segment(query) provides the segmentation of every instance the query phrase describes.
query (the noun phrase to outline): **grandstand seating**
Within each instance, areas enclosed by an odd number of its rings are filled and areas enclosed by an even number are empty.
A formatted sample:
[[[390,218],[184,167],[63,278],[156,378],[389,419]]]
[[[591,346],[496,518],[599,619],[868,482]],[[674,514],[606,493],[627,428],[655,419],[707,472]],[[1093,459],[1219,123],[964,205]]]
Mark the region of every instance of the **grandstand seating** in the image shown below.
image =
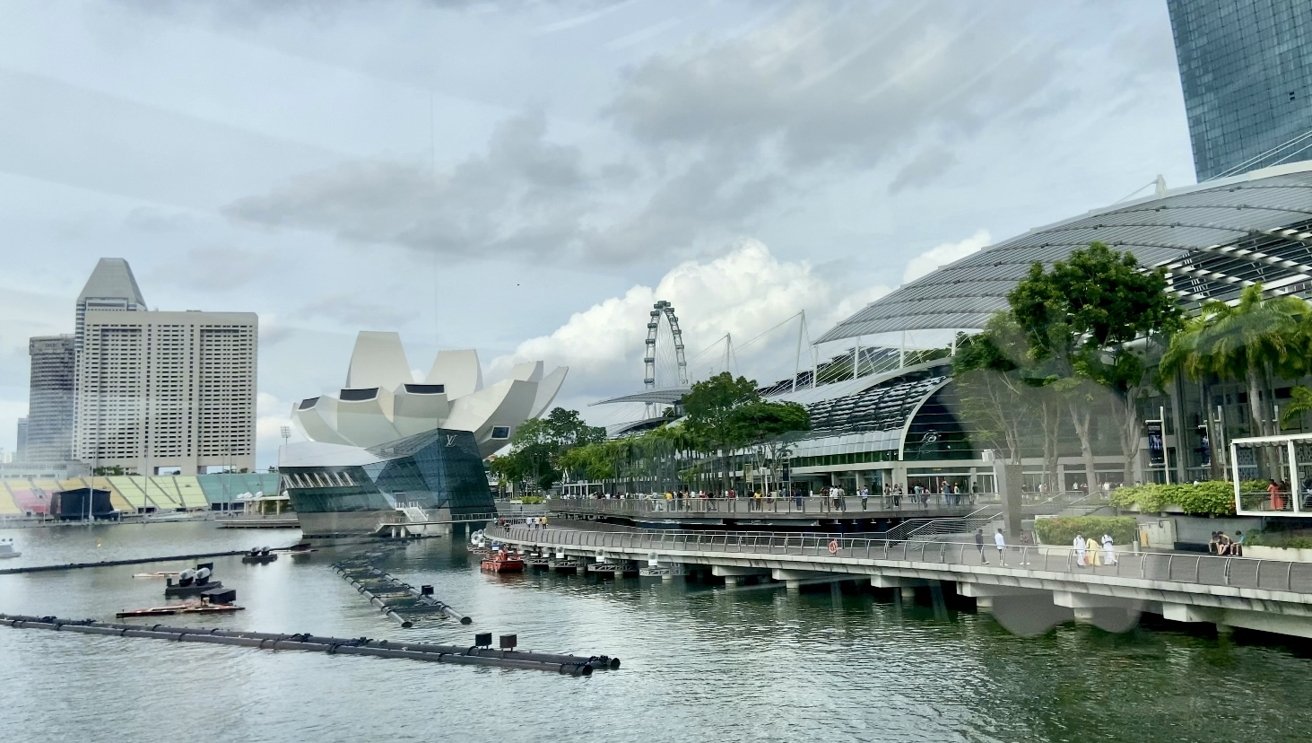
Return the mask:
[[[110,502],[116,510],[127,513],[143,511],[208,510],[218,505],[241,503],[240,494],[275,494],[279,492],[280,479],[278,474],[250,473],[229,473],[194,476],[117,476],[75,477],[62,480],[17,478],[0,479],[0,518],[47,513],[51,495],[56,492],[90,487],[110,492]]]

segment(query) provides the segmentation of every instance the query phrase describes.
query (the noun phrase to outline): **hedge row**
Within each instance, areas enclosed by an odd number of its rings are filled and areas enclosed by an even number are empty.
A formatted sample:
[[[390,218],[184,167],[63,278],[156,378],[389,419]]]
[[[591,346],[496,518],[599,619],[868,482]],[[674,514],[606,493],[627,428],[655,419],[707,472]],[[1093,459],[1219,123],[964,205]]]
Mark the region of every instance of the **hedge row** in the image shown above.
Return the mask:
[[[1140,512],[1150,513],[1164,511],[1169,506],[1177,506],[1187,514],[1208,515],[1233,515],[1235,510],[1233,485],[1227,481],[1208,481],[1195,484],[1150,484],[1120,487],[1113,491],[1110,500],[1115,507],[1126,509],[1137,508]],[[1246,481],[1240,485],[1244,492],[1260,492],[1265,490],[1266,482]]]
[[[1050,545],[1067,545],[1072,543],[1075,536],[1079,533],[1086,538],[1091,537],[1097,542],[1101,541],[1102,534],[1111,534],[1116,545],[1127,545],[1138,538],[1138,531],[1135,518],[1127,516],[1108,517],[1104,516],[1079,516],[1077,517],[1060,517],[1036,519],[1034,523],[1035,532],[1042,543]]]
[[[1280,532],[1252,532],[1244,542],[1248,545],[1253,545],[1279,548],[1302,549],[1312,549],[1312,536],[1305,532]]]

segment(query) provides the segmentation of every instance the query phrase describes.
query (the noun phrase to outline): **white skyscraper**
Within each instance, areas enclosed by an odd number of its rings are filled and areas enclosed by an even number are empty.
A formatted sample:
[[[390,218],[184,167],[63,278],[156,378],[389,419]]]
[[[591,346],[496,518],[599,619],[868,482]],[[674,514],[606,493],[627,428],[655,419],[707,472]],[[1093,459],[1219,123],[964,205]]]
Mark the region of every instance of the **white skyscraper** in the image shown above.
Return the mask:
[[[258,321],[255,313],[170,312],[147,311],[130,269],[122,259],[102,259],[78,300],[77,321],[75,455],[91,467],[119,467],[145,474],[173,468],[188,476],[213,468],[255,469],[254,449]]]

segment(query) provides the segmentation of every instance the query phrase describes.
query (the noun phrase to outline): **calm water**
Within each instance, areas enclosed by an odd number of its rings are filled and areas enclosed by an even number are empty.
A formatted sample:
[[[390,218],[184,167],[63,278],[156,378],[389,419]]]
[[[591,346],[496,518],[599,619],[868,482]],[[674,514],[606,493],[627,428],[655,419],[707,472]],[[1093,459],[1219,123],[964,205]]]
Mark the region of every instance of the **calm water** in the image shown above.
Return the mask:
[[[6,741],[117,740],[361,741],[738,741],[1240,741],[1307,740],[1312,729],[1312,662],[1290,650],[1156,630],[1117,635],[1067,625],[1033,640],[1012,637],[987,616],[897,605],[821,589],[792,596],[775,589],[724,590],[693,584],[528,574],[514,577],[482,576],[458,544],[439,539],[411,544],[388,555],[385,567],[413,583],[433,583],[439,596],[475,619],[471,627],[436,622],[404,631],[381,615],[328,567],[335,554],[319,552],[300,563],[284,558],[269,566],[243,566],[236,557],[216,560],[216,577],[235,589],[247,611],[228,617],[166,617],[167,623],[466,643],[476,631],[518,632],[522,648],[619,655],[624,668],[577,679],[543,673],[114,638],[0,628],[0,738]],[[294,543],[298,532],[217,531],[212,523],[8,530],[32,564]],[[118,609],[162,603],[162,586],[131,574],[167,567],[151,565],[0,577],[0,611],[109,619]]]

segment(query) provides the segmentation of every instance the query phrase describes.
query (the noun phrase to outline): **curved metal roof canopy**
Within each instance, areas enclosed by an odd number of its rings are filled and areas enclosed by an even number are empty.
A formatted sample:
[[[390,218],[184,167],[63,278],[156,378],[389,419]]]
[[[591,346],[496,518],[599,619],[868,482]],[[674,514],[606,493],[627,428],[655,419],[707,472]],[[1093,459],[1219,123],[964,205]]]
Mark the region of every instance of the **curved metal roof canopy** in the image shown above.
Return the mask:
[[[971,255],[908,284],[870,304],[823,335],[817,343],[896,331],[938,329],[958,330],[981,329],[992,314],[1006,308],[1006,296],[1036,261],[1049,265],[1098,240],[1117,250],[1130,251],[1145,267],[1165,267],[1170,288],[1187,305],[1210,299],[1231,299],[1246,285],[1259,282],[1276,293],[1306,293],[1312,286],[1312,161],[1261,169],[1239,177],[1178,189],[1161,196],[1129,202],[1025,233]]]

